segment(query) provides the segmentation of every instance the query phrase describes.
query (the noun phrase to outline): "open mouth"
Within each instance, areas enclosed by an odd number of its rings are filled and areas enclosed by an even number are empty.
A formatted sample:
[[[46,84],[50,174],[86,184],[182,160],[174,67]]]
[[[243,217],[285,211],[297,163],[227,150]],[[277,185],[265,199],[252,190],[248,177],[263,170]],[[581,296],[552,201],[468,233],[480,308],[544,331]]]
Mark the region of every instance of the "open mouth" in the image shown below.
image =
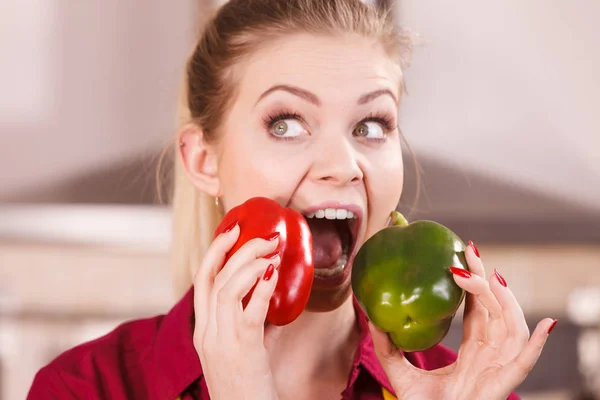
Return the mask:
[[[324,208],[311,211],[304,214],[310,228],[313,240],[313,255],[315,271],[315,277],[328,278],[342,274],[349,262],[355,248],[358,234],[360,211],[347,208]]]

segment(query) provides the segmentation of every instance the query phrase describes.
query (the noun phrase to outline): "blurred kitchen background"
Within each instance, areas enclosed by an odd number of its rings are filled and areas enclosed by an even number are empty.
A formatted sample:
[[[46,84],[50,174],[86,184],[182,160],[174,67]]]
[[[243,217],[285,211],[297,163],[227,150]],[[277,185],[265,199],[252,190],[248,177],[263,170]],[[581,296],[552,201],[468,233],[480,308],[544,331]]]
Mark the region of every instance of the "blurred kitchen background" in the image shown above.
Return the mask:
[[[176,103],[183,65],[196,35],[199,18],[218,2],[191,0],[166,1],[156,0],[5,0],[0,3],[0,337],[0,400],[24,399],[35,372],[63,350],[107,332],[123,321],[165,312],[174,304],[169,265],[170,215],[168,206],[157,202],[154,180],[158,156],[174,135]],[[413,206],[416,190],[412,160],[407,153],[407,184],[401,208],[412,219],[436,219],[477,244],[489,273],[498,267],[521,303],[532,331],[539,320],[549,316],[560,320],[534,370],[518,391],[524,399],[600,399],[600,31],[598,24],[600,2],[593,0],[506,0],[501,2],[400,0],[394,5],[397,21],[422,37],[406,76],[408,89],[401,112],[401,127],[420,163],[422,185],[417,204]],[[457,318],[445,343],[456,349],[460,340],[461,320]]]

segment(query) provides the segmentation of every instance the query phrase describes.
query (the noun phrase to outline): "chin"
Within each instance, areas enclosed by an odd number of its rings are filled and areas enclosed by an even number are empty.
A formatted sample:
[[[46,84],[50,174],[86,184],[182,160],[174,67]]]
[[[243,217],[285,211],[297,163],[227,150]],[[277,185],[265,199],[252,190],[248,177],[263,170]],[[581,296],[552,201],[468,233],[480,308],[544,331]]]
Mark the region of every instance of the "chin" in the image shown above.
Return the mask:
[[[321,288],[313,286],[306,308],[307,311],[316,312],[327,312],[335,310],[342,306],[352,294],[351,282],[350,280],[335,288]]]

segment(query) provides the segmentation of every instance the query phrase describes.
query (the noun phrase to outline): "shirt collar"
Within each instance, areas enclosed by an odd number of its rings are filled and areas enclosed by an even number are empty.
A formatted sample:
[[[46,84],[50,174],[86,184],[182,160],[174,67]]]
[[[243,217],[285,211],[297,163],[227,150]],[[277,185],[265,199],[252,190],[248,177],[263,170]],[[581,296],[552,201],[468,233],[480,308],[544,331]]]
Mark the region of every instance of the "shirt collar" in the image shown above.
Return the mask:
[[[201,364],[193,343],[194,321],[194,291],[192,286],[184,296],[163,318],[160,324],[153,349],[156,389],[160,399],[174,399],[182,393],[189,386],[202,376]]]

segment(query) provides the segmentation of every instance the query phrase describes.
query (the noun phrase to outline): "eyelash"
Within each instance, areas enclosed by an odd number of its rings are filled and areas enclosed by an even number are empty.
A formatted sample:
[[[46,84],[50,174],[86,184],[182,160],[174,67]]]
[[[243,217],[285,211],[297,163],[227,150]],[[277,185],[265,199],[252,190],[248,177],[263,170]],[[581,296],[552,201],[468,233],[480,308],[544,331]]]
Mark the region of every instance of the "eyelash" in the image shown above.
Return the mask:
[[[387,114],[378,112],[372,113],[358,123],[375,122],[379,124],[383,130],[386,135],[392,132],[397,127],[393,125],[393,121],[389,118]],[[381,141],[385,140],[385,136],[384,138],[370,139],[376,141]]]
[[[288,119],[293,119],[301,121],[305,121],[298,113],[288,110],[282,110],[274,114],[269,114],[263,121],[264,128],[270,131],[277,122]],[[359,122],[358,124],[362,124],[368,122],[376,122],[381,126],[385,134],[388,134],[396,128],[393,124],[393,121],[384,113],[375,112],[370,114]],[[297,137],[273,137],[277,140],[297,140]],[[384,138],[378,138],[366,139],[375,142],[380,142],[385,140],[385,136]]]
[[[263,121],[264,128],[268,131],[272,129],[275,124],[280,121],[288,119],[293,119],[303,121],[303,118],[298,114],[292,111],[286,110],[285,109],[273,114],[269,114]],[[276,140],[297,140],[297,137],[276,137],[273,135],[269,135]]]

